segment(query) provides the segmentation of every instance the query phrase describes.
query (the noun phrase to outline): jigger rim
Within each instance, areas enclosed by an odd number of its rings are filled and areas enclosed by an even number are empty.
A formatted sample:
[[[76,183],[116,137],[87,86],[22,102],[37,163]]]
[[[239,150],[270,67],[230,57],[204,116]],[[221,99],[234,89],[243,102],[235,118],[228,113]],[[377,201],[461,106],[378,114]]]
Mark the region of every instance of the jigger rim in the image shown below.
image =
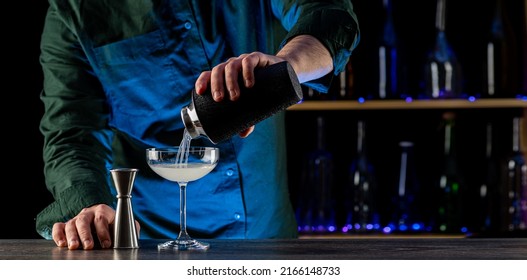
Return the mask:
[[[114,168],[109,170],[112,172],[124,171],[128,172],[139,171],[139,169],[135,168]]]

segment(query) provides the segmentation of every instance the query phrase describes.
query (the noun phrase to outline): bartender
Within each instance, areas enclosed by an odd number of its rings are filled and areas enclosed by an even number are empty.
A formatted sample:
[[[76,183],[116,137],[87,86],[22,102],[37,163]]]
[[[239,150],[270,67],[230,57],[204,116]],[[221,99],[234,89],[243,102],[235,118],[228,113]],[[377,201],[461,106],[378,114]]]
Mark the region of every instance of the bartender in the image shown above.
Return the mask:
[[[45,238],[54,240],[59,247],[91,249],[98,243],[103,249],[112,247],[110,225],[114,224],[116,192],[110,179],[109,169],[121,167],[139,168],[131,195],[140,238],[172,238],[178,234],[179,195],[177,186],[152,172],[146,164],[145,150],[150,147],[176,146],[181,142],[184,128],[180,115],[181,108],[189,104],[193,87],[200,95],[209,87],[215,101],[238,100],[241,86],[252,87],[255,83],[253,69],[286,61],[292,66],[300,82],[320,92],[326,92],[333,78],[343,70],[359,40],[359,27],[351,2],[339,0],[327,1],[134,1],[66,1],[50,0],[41,41],[41,61],[44,77],[44,88],[40,97],[45,107],[40,126],[44,139],[43,151],[45,183],[55,200],[36,217],[36,231]],[[189,235],[202,238],[296,238],[297,228],[287,186],[284,114],[278,113],[243,132],[216,145],[220,150],[220,161],[211,173],[188,186],[187,199],[189,207],[187,214]],[[206,138],[192,140],[192,145],[212,145]],[[238,75],[242,75],[244,85],[237,85]]]

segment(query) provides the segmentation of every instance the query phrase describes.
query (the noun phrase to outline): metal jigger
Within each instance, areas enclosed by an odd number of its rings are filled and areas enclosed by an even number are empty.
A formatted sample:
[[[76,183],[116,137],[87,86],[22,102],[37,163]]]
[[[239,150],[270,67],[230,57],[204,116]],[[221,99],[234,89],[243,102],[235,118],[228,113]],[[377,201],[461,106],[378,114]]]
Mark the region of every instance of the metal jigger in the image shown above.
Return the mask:
[[[117,191],[117,205],[114,229],[114,248],[119,249],[124,249],[122,248],[130,249],[139,248],[138,243],[138,239],[132,207],[131,200],[131,193],[136,173],[139,169],[123,168],[110,170],[115,187]]]

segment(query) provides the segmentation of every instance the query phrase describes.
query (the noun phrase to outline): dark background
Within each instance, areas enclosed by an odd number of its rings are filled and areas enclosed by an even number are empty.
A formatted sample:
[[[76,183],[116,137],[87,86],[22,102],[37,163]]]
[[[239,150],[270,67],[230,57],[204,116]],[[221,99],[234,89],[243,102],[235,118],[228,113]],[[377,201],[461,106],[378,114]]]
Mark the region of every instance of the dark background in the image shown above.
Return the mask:
[[[321,115],[325,120],[326,150],[332,154],[335,163],[333,193],[338,223],[344,220],[344,201],[349,199],[344,190],[349,186],[348,177],[350,164],[356,157],[357,120],[365,120],[368,158],[374,169],[377,181],[376,203],[384,226],[390,220],[391,200],[397,189],[400,164],[401,150],[398,145],[400,141],[414,141],[415,168],[420,190],[419,206],[425,221],[430,220],[435,212],[434,203],[438,200],[435,191],[442,161],[444,127],[442,117],[444,111],[452,111],[456,114],[455,133],[455,147],[457,151],[457,165],[462,185],[464,218],[471,232],[479,231],[480,198],[479,189],[485,174],[485,127],[488,122],[493,123],[493,147],[498,164],[502,169],[511,151],[512,118],[523,114],[522,109],[508,108],[509,109],[403,110],[327,111],[287,111],[290,175],[293,203],[299,203],[300,196],[305,190],[301,183],[302,167],[308,155],[316,150],[316,118]],[[493,11],[494,0],[447,0],[446,25],[447,39],[460,61],[463,73],[463,92],[467,95],[476,95],[481,89],[483,59],[485,55],[485,40]],[[422,89],[422,71],[427,52],[433,47],[435,36],[435,0],[422,1],[393,0],[395,28],[402,46],[400,51],[406,54],[405,65],[408,71],[404,81],[412,95],[416,98]],[[376,46],[381,26],[382,1],[366,1],[353,1],[362,32],[361,42],[352,55],[354,82],[353,94],[374,84],[375,68],[371,66],[377,54]],[[525,17],[521,1],[502,1],[507,3],[506,8],[517,39],[515,49],[524,50],[522,39],[525,35],[521,20]],[[519,80],[516,86],[517,92],[526,94]],[[519,62],[517,71],[525,77],[524,67]],[[330,95],[321,99],[336,99]],[[492,211],[500,211],[495,207]]]
[[[0,193],[0,203],[1,223],[0,238],[38,238],[34,226],[34,216],[52,201],[52,196],[46,190],[43,177],[42,150],[43,139],[39,132],[38,127],[43,108],[39,96],[42,86],[42,75],[38,59],[40,36],[48,1],[41,0],[12,4],[5,11],[15,13],[17,20],[4,24],[5,36],[3,40],[5,69],[3,77],[5,107],[2,111],[4,143],[9,161],[4,162],[3,174],[4,180],[3,189]],[[345,130],[354,135],[354,122],[359,116],[371,119],[368,148],[376,152],[373,159],[383,166],[387,182],[393,173],[389,167],[398,166],[398,141],[405,139],[415,140],[420,157],[437,156],[437,137],[440,112],[432,110],[427,112],[420,112],[417,118],[416,112],[386,111],[354,112],[320,112],[288,113],[291,166],[291,174],[293,201],[297,192],[296,177],[299,170],[295,163],[313,145],[314,139],[308,135],[315,132],[314,119],[317,114],[326,114],[330,121],[328,137],[333,153],[343,156],[338,160],[344,168],[354,148],[354,136],[349,140],[341,135]],[[486,30],[486,21],[491,12],[490,0],[450,0],[447,15],[447,34],[465,69],[467,90],[472,90],[478,81],[477,68],[479,51],[477,46]],[[411,43],[414,57],[409,63],[410,69],[417,69],[421,56],[433,42],[433,35],[435,0],[395,0],[396,23],[404,40]],[[473,158],[477,156],[483,143],[480,137],[484,118],[491,118],[503,123],[502,150],[507,150],[509,116],[519,113],[514,110],[495,110],[479,112],[461,110],[460,125],[466,129],[461,133],[462,145],[473,147],[465,152],[467,174],[476,175],[479,168],[472,166]],[[354,4],[361,24],[362,40],[354,54],[358,61],[357,70],[368,65],[368,50],[373,43],[378,26],[381,0],[354,0]],[[506,1],[511,3],[511,18],[519,33],[523,11],[520,1]],[[418,85],[417,72],[409,74],[410,84]],[[426,178],[434,166],[423,166],[422,176]],[[431,123],[426,126],[419,125],[416,119]],[[338,170],[342,175],[346,169]]]
[[[0,238],[39,238],[35,230],[34,218],[52,199],[45,187],[44,183],[42,157],[42,149],[43,137],[39,134],[38,125],[44,108],[38,97],[42,88],[42,75],[39,63],[39,43],[45,14],[48,4],[45,0],[17,2],[4,7],[5,14],[12,14],[8,22],[4,19],[2,40],[3,54],[3,73],[2,77],[4,86],[3,94],[2,127],[2,136],[8,161],[4,161],[2,172],[3,182],[0,194]]]

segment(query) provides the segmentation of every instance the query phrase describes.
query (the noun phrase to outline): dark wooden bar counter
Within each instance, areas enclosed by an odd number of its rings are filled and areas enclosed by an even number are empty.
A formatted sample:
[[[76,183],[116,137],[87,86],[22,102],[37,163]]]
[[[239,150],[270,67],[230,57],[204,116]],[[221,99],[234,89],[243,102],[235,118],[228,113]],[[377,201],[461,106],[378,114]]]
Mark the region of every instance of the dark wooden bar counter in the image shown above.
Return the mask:
[[[211,248],[206,252],[186,251],[158,251],[156,245],[164,240],[140,240],[140,249],[114,249],[70,250],[56,247],[52,241],[36,239],[8,239],[0,240],[0,259],[5,260],[156,260],[309,260],[527,260],[527,238],[469,238],[447,237],[432,238],[424,237],[402,238],[394,237],[387,238],[367,237],[361,238],[304,238],[288,240],[206,240],[211,243]]]

